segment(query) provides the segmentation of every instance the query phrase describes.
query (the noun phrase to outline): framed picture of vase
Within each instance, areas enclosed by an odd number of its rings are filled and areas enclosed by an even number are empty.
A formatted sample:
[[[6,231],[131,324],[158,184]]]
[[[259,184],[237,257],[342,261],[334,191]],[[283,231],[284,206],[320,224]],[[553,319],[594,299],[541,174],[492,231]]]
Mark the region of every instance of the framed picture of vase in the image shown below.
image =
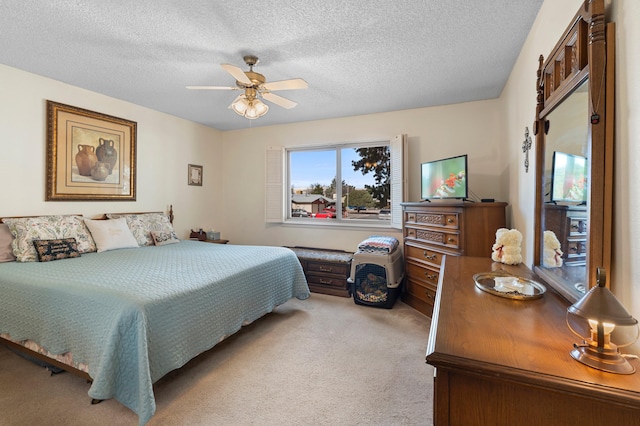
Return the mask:
[[[46,163],[47,170],[46,201],[76,201],[80,200],[97,201],[136,201],[136,145],[137,123],[132,121],[47,100],[47,146]]]

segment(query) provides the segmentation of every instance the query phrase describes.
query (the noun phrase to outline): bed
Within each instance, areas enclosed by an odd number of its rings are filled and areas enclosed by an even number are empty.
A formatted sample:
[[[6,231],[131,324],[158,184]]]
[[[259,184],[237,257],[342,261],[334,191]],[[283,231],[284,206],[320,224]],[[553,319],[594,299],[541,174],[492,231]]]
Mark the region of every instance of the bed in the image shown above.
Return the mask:
[[[221,245],[181,239],[177,244],[151,245],[83,253],[78,257],[46,262],[0,262],[0,338],[6,343],[35,346],[37,352],[55,356],[72,370],[85,372],[92,381],[88,394],[96,400],[114,398],[138,414],[140,425],[146,424],[155,412],[153,384],[167,373],[182,366],[193,358],[291,298],[306,299],[310,293],[299,261],[293,251],[281,247]]]

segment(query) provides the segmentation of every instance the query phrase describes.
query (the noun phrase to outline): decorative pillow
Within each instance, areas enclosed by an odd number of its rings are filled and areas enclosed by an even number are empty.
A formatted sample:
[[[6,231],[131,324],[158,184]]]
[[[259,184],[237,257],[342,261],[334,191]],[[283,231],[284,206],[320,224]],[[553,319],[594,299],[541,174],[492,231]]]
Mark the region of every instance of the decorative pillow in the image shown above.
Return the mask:
[[[90,234],[82,221],[82,217],[74,215],[51,215],[47,216],[16,218],[4,218],[3,222],[8,225],[9,229],[15,238],[12,244],[13,252],[17,261],[24,262],[33,261],[37,260],[36,252],[34,247],[32,241],[36,239],[50,239],[75,238],[77,243],[78,251],[83,253],[96,251],[96,245]]]
[[[34,240],[33,241],[39,263],[40,262],[44,262],[70,258],[81,257],[77,247],[77,243],[75,238],[66,238],[64,239]]]
[[[140,214],[107,214],[108,219],[125,218],[128,226],[140,246],[145,246],[154,245],[154,241],[151,235],[151,231],[157,231],[172,232],[173,228],[167,216],[162,213],[144,213]]]
[[[13,253],[12,243],[15,238],[11,232],[6,224],[0,222],[0,262],[8,262],[17,260]]]
[[[180,241],[174,231],[169,232],[163,231],[151,231],[150,233],[156,246],[169,245],[167,244],[179,243]]]
[[[91,232],[97,246],[97,251],[100,252],[124,248],[138,248],[138,243],[128,227],[125,218],[109,220],[95,220],[85,219],[85,223]]]

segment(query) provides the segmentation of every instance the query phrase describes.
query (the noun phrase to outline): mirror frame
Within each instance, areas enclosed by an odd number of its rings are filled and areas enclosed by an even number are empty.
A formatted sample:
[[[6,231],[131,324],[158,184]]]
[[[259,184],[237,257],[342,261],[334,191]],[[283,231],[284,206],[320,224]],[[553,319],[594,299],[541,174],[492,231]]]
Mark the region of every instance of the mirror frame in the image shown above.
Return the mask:
[[[567,288],[568,283],[564,283],[542,266],[545,192],[545,137],[549,126],[547,116],[588,78],[589,117],[584,118],[588,121],[589,147],[589,191],[587,197],[587,209],[588,221],[585,283],[588,289],[595,285],[597,268],[605,268],[607,277],[606,283],[609,287],[612,241],[613,189],[614,97],[615,65],[614,24],[605,22],[604,0],[585,0],[546,60],[540,54],[536,85],[537,95],[536,117],[533,126],[536,137],[536,184],[533,271],[555,290],[572,303],[578,300]]]

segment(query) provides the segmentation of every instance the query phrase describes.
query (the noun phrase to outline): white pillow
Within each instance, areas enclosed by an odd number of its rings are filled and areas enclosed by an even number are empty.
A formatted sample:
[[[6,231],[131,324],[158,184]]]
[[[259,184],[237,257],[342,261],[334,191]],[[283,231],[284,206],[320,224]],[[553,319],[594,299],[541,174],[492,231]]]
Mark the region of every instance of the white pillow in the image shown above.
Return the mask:
[[[139,246],[145,246],[154,245],[154,241],[150,231],[157,231],[172,232],[173,228],[167,216],[162,213],[138,213],[126,214],[108,213],[106,216],[110,219],[125,218],[128,226],[137,241]]]
[[[125,217],[119,219],[95,220],[85,219],[85,224],[89,229],[96,244],[98,253],[110,250],[125,248],[131,248],[138,247],[138,243],[128,226]]]

